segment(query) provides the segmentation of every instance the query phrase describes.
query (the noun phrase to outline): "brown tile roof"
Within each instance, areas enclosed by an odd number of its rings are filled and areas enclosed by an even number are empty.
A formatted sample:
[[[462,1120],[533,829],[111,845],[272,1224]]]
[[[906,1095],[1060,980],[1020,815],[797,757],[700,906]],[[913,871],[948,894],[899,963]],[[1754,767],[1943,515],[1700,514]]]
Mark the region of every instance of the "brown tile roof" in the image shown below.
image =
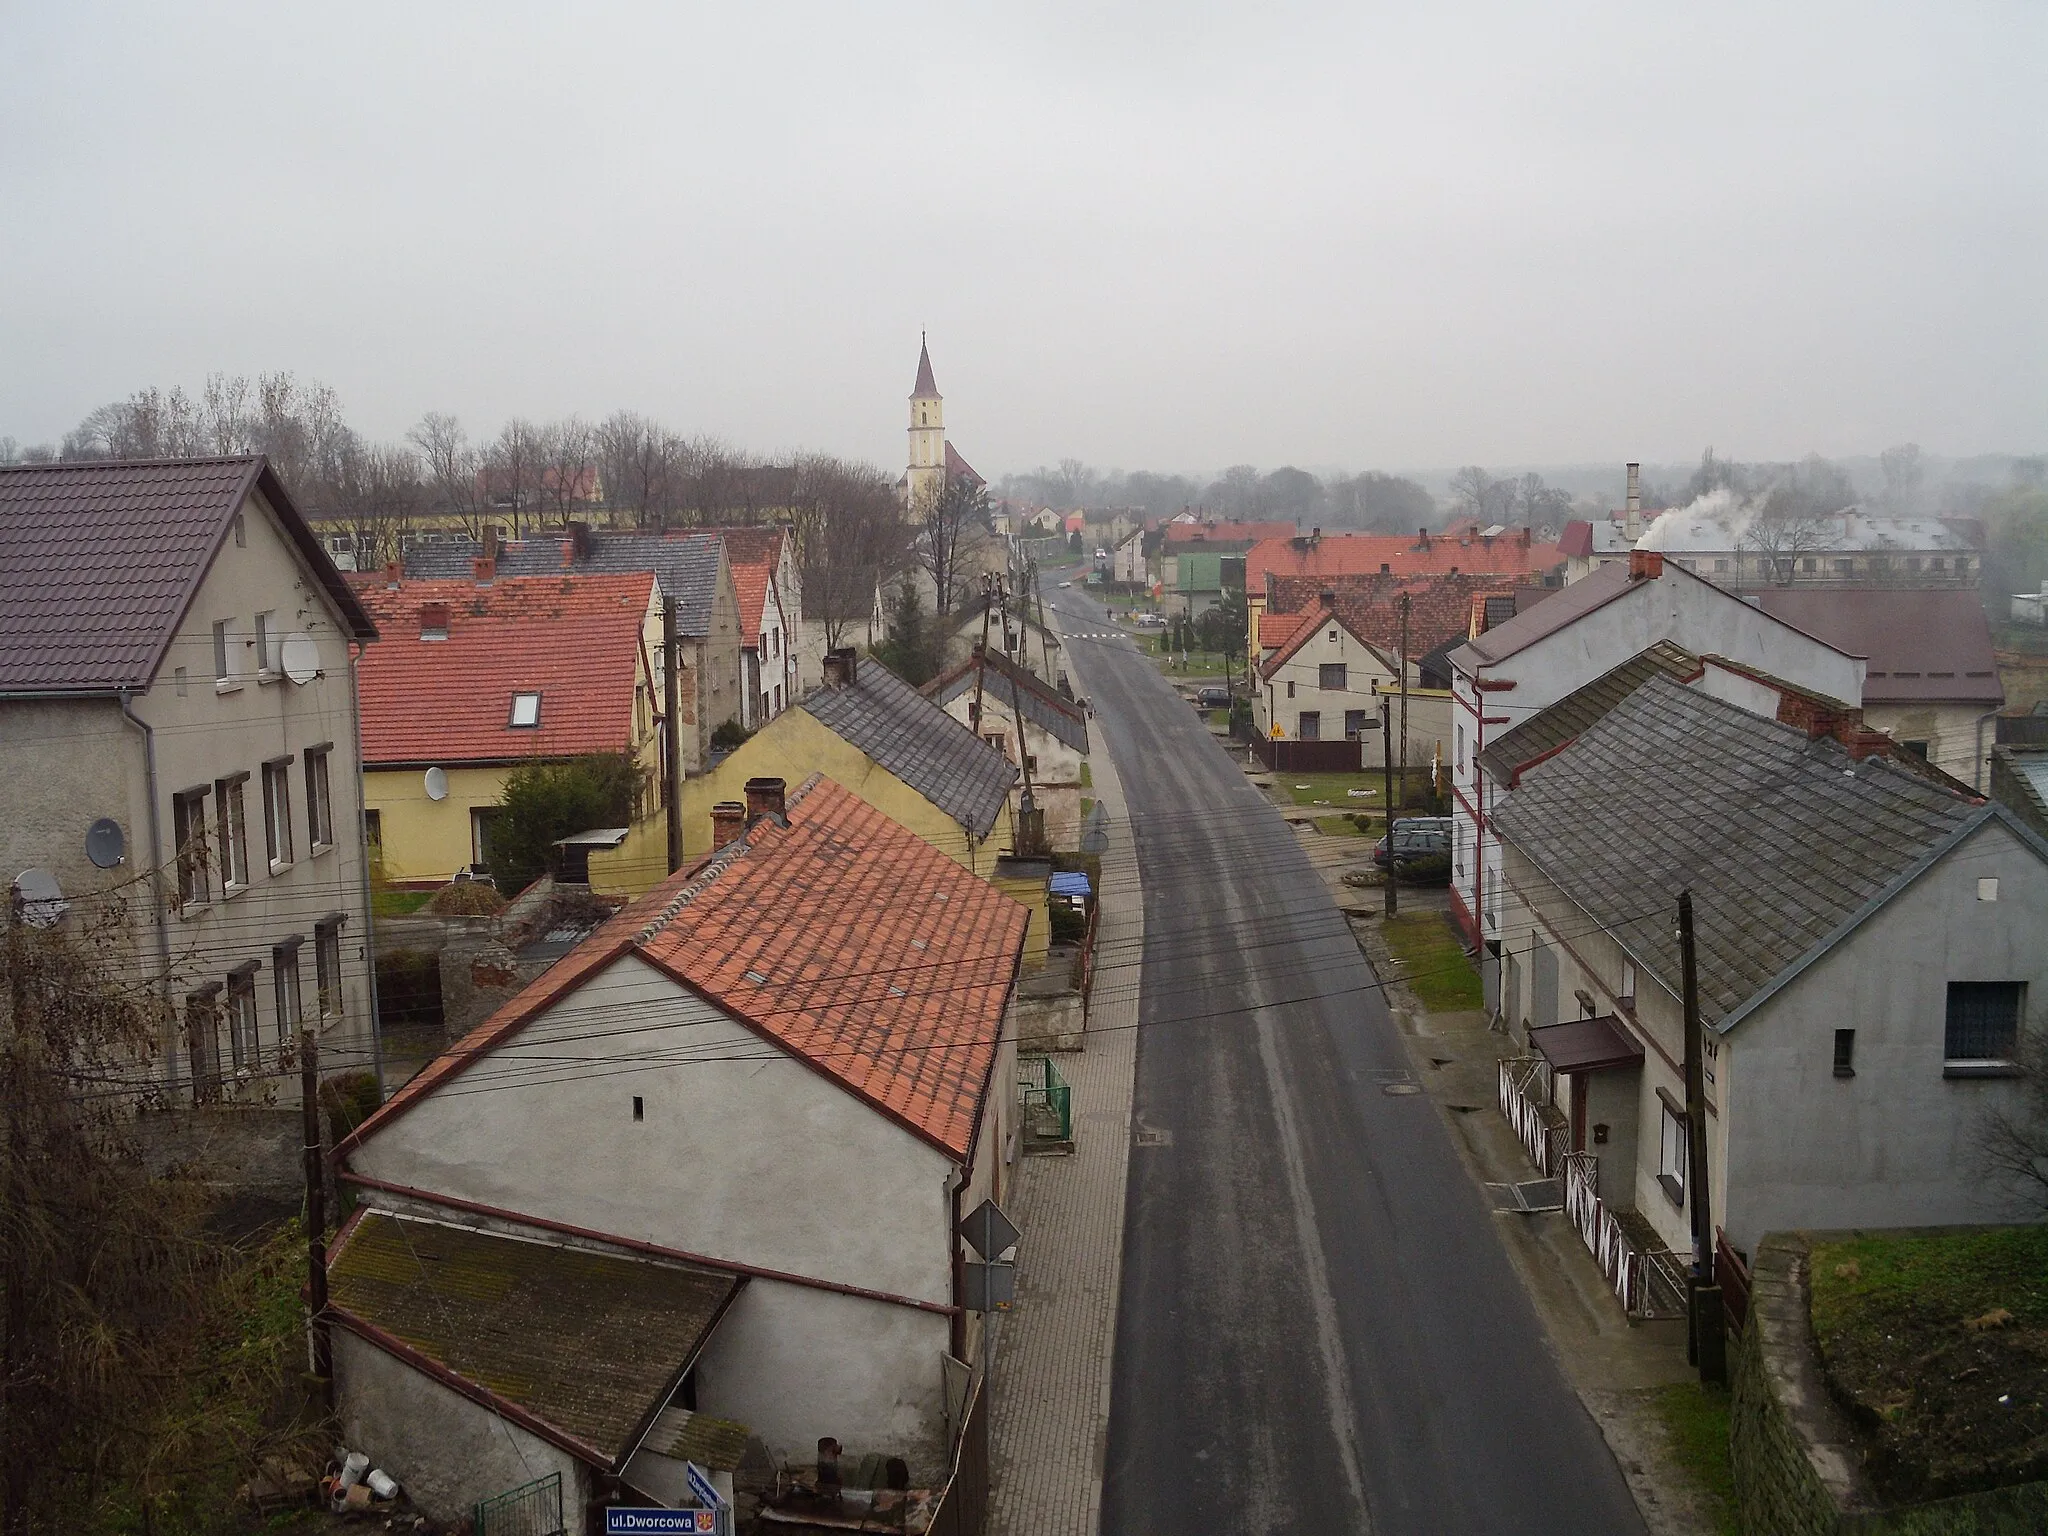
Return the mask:
[[[1425,543],[1414,535],[1343,534],[1305,535],[1289,528],[1281,535],[1265,538],[1246,553],[1247,591],[1264,592],[1269,576],[1329,577],[1380,573],[1383,565],[1391,575],[1487,573],[1497,576],[1535,578],[1559,563],[1563,556],[1555,544],[1523,542],[1517,532],[1491,538],[1431,535]]]
[[[551,1438],[608,1470],[622,1463],[712,1331],[745,1278],[682,1263],[575,1248],[372,1211],[353,1226],[329,1261],[329,1294],[346,1327],[355,1322],[396,1342],[443,1373],[555,1431]]]
[[[0,467],[0,691],[115,690],[148,686],[215,553],[252,490],[260,490],[313,578],[340,615],[343,631],[356,640],[375,639],[375,629],[262,455],[181,460],[93,462]]]
[[[1409,597],[1408,655],[1420,658],[1450,640],[1461,640],[1469,633],[1474,596],[1505,591],[1502,576],[1487,574],[1446,574],[1407,576],[1374,573],[1365,575],[1272,578],[1268,585],[1269,607],[1259,626],[1262,649],[1267,645],[1270,615],[1329,611],[1324,594],[1333,596],[1335,611],[1353,635],[1392,658],[1400,646],[1400,597]],[[1315,624],[1303,624],[1282,643],[1282,650],[1289,655],[1314,632]],[[1285,654],[1275,656],[1269,666],[1285,661]]]
[[[1844,652],[1868,658],[1863,704],[1962,702],[1992,710],[2004,702],[1987,617],[1978,591],[1960,588],[1851,588],[1816,585],[1766,589],[1754,595],[1761,610]]]
[[[488,586],[457,580],[413,580],[390,586],[379,576],[357,577],[357,592],[377,620],[383,639],[366,650],[358,667],[364,764],[487,762],[624,752],[634,743],[636,687],[649,664],[643,653],[643,628],[656,583],[652,573],[631,574],[500,577]],[[540,693],[538,727],[511,726],[512,697],[519,693]],[[446,639],[422,639],[422,613],[432,605],[444,611]]]
[[[665,971],[950,1155],[964,1159],[972,1148],[1027,923],[1025,909],[839,785],[815,776],[788,799],[787,827],[763,819],[740,841],[641,896],[419,1074],[335,1150],[338,1158],[517,1032],[629,950]]]

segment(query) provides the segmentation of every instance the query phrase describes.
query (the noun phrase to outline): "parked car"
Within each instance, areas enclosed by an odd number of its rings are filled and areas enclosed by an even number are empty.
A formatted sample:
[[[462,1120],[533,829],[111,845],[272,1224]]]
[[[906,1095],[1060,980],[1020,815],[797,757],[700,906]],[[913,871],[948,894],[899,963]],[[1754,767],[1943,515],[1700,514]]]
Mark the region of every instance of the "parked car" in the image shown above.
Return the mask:
[[[1390,836],[1383,836],[1374,846],[1373,861],[1377,867],[1411,875],[1421,875],[1440,862],[1444,873],[1448,875],[1452,846],[1451,820],[1447,817],[1396,818]]]
[[[1162,629],[1166,627],[1166,621],[1164,617],[1156,612],[1147,611],[1137,613],[1132,621],[1136,627],[1150,629]]]
[[[1232,704],[1231,690],[1227,686],[1215,685],[1206,685],[1199,690],[1196,699],[1196,707],[1204,709],[1227,708]]]

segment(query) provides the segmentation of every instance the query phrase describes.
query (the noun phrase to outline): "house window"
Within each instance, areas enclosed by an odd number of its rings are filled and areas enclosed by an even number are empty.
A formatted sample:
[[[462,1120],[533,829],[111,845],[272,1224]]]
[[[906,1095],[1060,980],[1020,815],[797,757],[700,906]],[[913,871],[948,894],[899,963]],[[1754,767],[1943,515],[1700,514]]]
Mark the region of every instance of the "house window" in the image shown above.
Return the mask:
[[[310,844],[316,852],[334,842],[329,765],[330,747],[322,746],[307,750],[305,762],[306,794]]]
[[[381,810],[376,809],[366,809],[363,813],[363,831],[366,855],[371,861],[382,861]]]
[[[539,721],[541,694],[534,693],[515,693],[512,697],[509,725],[514,728],[537,728]]]
[[[1724,558],[1716,558],[1713,563],[1713,570],[1717,573],[1726,573],[1729,568],[1729,561]]]
[[[1946,565],[1945,557],[1932,557],[1929,563],[1931,571],[1937,572],[1941,572],[1945,571]]]
[[[1802,571],[1808,574],[1816,573],[1818,569],[1818,560],[1814,557],[1803,557],[1800,563]]]
[[[233,524],[234,540],[237,547],[246,547],[246,528],[244,516],[238,513],[235,518]]]
[[[244,784],[249,775],[240,773],[217,782],[215,793],[224,893],[230,893],[247,885],[249,880]]]
[[[182,697],[188,696],[188,670],[182,666],[174,669],[175,696]]]
[[[174,796],[173,802],[179,896],[184,903],[204,903],[209,899],[210,887],[207,871],[209,856],[206,827],[206,789],[196,789]]]
[[[1319,688],[1324,691],[1345,691],[1347,687],[1347,668],[1345,663],[1327,663],[1319,665]]]
[[[1855,1076],[1854,1063],[1855,1031],[1852,1027],[1834,1030],[1833,1065],[1833,1075],[1837,1077],[1851,1077]]]
[[[1974,1068],[2010,1071],[2016,1056],[2024,986],[2017,982],[1950,982],[1947,988],[1945,1055],[1949,1071],[1967,1073]]]
[[[339,941],[340,917],[331,917],[316,923],[314,944],[316,968],[317,1006],[322,1020],[338,1019],[342,1012],[341,962]]]
[[[1637,969],[1632,961],[1624,961],[1621,970],[1621,982],[1619,996],[1624,1003],[1632,1007],[1637,994]]]
[[[1968,556],[1957,556],[1955,563],[1955,572],[1959,575],[1967,574],[1970,562]]]
[[[1668,1101],[1660,1098],[1662,1112],[1659,1160],[1658,1183],[1672,1203],[1682,1208],[1684,1203],[1689,1150],[1686,1117]]]
[[[1345,735],[1347,739],[1358,739],[1368,728],[1369,712],[1364,710],[1346,710],[1345,715]]]
[[[1328,643],[1335,644],[1339,642],[1339,631],[1333,627],[1328,634]]]
[[[275,611],[263,611],[255,615],[255,639],[258,674],[276,672],[278,664],[276,652]]]
[[[293,858],[289,768],[292,758],[286,757],[265,764],[263,770],[263,792],[267,855],[272,874],[289,866]]]
[[[254,1065],[259,1060],[258,1019],[255,989],[255,974],[259,963],[251,961],[230,972],[227,984],[227,1025],[233,1064],[238,1072]]]
[[[1837,574],[1846,576],[1852,574],[1854,570],[1854,560],[1847,558],[1842,558],[1834,560],[1834,568]]]
[[[195,990],[187,995],[185,1006],[186,1043],[195,1103],[211,1102],[218,1097],[220,1085],[219,1031],[220,1015],[218,1004],[220,983],[214,983]]]
[[[500,807],[473,807],[471,811],[472,835],[472,862],[479,866],[487,866],[491,861],[493,850],[493,829],[500,812]]]
[[[1921,566],[1921,561],[1919,557],[1907,557],[1905,561],[1905,566],[1908,571],[1916,572],[1920,570]]]
[[[1904,751],[1924,761],[1929,760],[1929,753],[1930,743],[1925,740],[1907,740],[1900,743]]]
[[[237,677],[234,650],[235,637],[233,621],[229,619],[214,621],[212,628],[214,653],[215,676],[217,683],[233,683]]]
[[[278,1038],[281,1046],[289,1043],[304,1021],[300,984],[299,952],[304,936],[294,935],[284,943],[274,947],[272,952],[275,1010]]]
[[[1304,741],[1321,739],[1320,712],[1302,712],[1298,718],[1298,738]]]
[[[1296,684],[1294,680],[1289,680],[1286,685],[1286,696],[1291,699],[1296,696]]]

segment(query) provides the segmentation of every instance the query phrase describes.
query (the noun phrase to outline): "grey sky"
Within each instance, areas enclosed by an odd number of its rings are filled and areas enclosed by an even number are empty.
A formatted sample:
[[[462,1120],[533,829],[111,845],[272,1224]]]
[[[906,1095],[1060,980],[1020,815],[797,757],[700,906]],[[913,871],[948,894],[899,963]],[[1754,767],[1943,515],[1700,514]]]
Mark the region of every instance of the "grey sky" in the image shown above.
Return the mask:
[[[1705,442],[1746,458],[1869,451],[1908,437],[1948,453],[2048,447],[2048,116],[2040,108],[2048,9],[2038,4],[1637,5],[1071,4],[96,6],[5,2],[0,22],[0,434],[41,441],[134,387],[286,367],[336,385],[359,429],[394,437],[428,408],[454,410],[472,427],[626,406],[760,450],[810,445],[899,465],[919,327],[929,328],[952,438],[988,474],[1073,454],[1107,466],[1202,469],[1236,461],[1349,466],[1691,458]]]

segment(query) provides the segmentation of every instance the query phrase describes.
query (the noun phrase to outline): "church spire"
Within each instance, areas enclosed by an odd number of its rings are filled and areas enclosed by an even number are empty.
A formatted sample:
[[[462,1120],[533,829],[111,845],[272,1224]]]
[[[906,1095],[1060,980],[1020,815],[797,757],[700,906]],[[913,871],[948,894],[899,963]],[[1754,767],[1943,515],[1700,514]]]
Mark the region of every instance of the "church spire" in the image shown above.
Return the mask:
[[[939,398],[924,333],[921,332],[920,357],[914,390],[912,398]]]

